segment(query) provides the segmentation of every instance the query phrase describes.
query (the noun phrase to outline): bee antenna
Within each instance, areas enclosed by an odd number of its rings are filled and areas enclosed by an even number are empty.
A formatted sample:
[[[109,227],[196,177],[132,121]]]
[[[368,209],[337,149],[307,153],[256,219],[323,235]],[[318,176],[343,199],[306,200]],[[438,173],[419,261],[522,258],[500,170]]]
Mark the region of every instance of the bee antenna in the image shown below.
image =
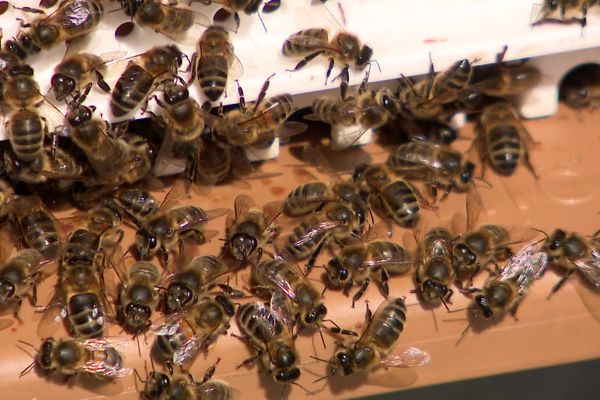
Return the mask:
[[[267,33],[267,29],[263,19],[262,18],[261,13],[259,12],[257,12],[258,17],[265,31],[265,33]]]
[[[133,369],[134,373],[134,377],[137,379],[134,379],[134,383],[136,386],[136,391],[137,389],[137,383],[138,379],[141,383],[145,384],[146,382],[147,381],[143,380],[136,368]]]
[[[326,375],[324,375],[320,377],[312,382],[313,383],[317,383],[325,379],[327,379],[328,376]]]
[[[550,239],[549,238],[548,234],[544,231],[538,228],[532,227],[529,229],[542,233],[545,237],[546,239]]]
[[[323,332],[322,334],[321,324],[319,324],[318,327],[319,334],[323,345],[324,349],[326,349],[326,345],[324,339]]]
[[[482,177],[474,177],[474,179],[475,179],[484,183],[485,183],[488,188],[492,188],[492,185],[486,180]]]
[[[35,366],[36,363],[34,359],[25,369],[24,369],[20,372],[19,377],[20,378],[24,376],[30,372]]]
[[[291,384],[299,387],[308,395],[314,396],[315,394],[315,393],[309,390],[302,385],[296,382],[294,382],[290,381],[289,383]]]
[[[445,307],[448,312],[450,312],[450,310],[446,302],[443,297],[440,297],[440,299],[442,303]]]
[[[376,60],[370,60],[369,65],[374,64],[376,65],[380,73],[382,72],[382,70],[378,61]]]
[[[457,341],[454,346],[456,347],[463,340],[470,329],[471,329],[472,323],[469,323],[466,327],[462,332],[460,337]]]
[[[141,349],[139,340],[139,336],[137,335],[135,335],[136,343],[137,341],[138,353],[141,358]]]
[[[329,363],[331,361],[327,360],[314,356],[309,356],[313,359],[321,362]]]
[[[19,342],[30,347],[37,352],[38,350],[35,346],[28,342],[24,341],[20,339],[18,339],[18,343]]]

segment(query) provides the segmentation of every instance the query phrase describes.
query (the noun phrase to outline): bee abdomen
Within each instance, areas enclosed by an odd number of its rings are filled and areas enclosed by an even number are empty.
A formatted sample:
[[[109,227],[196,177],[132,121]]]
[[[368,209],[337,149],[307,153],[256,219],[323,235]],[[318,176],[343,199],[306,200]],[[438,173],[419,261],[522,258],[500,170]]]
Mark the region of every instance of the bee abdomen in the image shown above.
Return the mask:
[[[386,204],[391,217],[399,224],[405,226],[413,226],[417,219],[420,208],[415,193],[411,187],[403,181],[396,181],[384,189],[381,195],[383,202]]]
[[[36,160],[40,155],[43,147],[44,131],[43,123],[39,114],[33,110],[26,109],[15,112],[11,115],[9,125],[9,140],[14,153],[21,161],[30,162]]]
[[[517,166],[520,158],[521,150],[521,145],[518,132],[516,128],[512,126],[501,126],[491,130],[488,134],[488,144],[490,163],[499,174],[505,175],[509,175],[513,173]]]
[[[319,40],[324,43],[328,41],[328,34],[327,30],[320,28],[309,28],[311,29],[302,30],[290,36],[284,43],[282,48],[282,52],[284,56],[299,56],[308,54],[314,52],[315,48],[308,46],[303,46],[298,43],[293,43],[289,38],[302,36],[311,37]]]
[[[176,333],[172,335],[161,335],[157,337],[153,344],[152,353],[159,361],[163,362],[172,361],[174,353],[182,347],[182,343],[186,340],[185,336],[179,328]]]
[[[285,214],[291,216],[298,216],[305,215],[316,210],[322,202],[319,200],[313,200],[316,198],[322,198],[327,195],[328,187],[325,183],[319,182],[312,182],[297,187],[290,192],[285,202]]]
[[[103,336],[104,332],[104,324],[102,307],[96,293],[84,293],[70,297],[68,303],[68,318],[72,331],[77,337],[84,338],[94,338]]]
[[[154,79],[145,69],[135,63],[131,63],[125,70],[115,85],[112,95],[110,106],[114,116],[119,117],[125,115],[136,107],[144,100],[151,90],[153,85]]]

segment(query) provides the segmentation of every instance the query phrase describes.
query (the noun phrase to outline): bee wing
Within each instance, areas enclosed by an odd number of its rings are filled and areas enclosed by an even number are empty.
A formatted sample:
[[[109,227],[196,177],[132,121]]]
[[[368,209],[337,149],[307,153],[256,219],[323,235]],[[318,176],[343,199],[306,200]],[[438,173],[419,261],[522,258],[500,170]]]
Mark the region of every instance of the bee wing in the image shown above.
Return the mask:
[[[37,326],[37,335],[41,338],[45,339],[46,338],[55,336],[59,327],[62,323],[62,321],[66,316],[66,308],[62,303],[62,291],[57,290],[45,308],[42,317]]]
[[[296,293],[294,288],[289,282],[284,279],[273,269],[268,269],[265,273],[267,279],[275,285],[289,298],[293,300],[296,298]],[[271,300],[273,303],[273,296]]]
[[[326,232],[334,229],[339,226],[339,222],[329,221],[323,221],[311,227],[299,238],[291,245],[296,246],[300,246],[307,242],[312,240],[316,237]]]
[[[371,268],[375,268],[380,266],[384,266],[391,263],[398,264],[412,265],[414,263],[406,257],[396,256],[398,257],[383,257],[375,258],[365,262],[364,265]]]
[[[231,387],[227,382],[216,379],[211,379],[200,385],[195,385],[193,390],[198,399],[236,399],[241,398],[241,392]]]
[[[281,290],[275,290],[272,295],[270,302],[270,312],[271,316],[282,323],[287,329],[289,334],[291,335],[293,331],[293,327],[294,319],[292,315],[291,308],[290,300],[287,295]],[[275,321],[272,322],[275,324]]]
[[[94,360],[86,362],[82,367],[83,371],[90,373],[94,375],[98,375],[110,378],[116,378],[125,377],[131,374],[134,371],[130,368],[127,368],[116,365],[110,365],[103,361]]]
[[[185,317],[187,310],[163,316],[157,319],[151,324],[150,331],[154,334],[160,336],[175,335],[180,328],[180,326]]]
[[[185,12],[189,13],[192,21],[192,25],[187,30],[176,33],[168,32],[165,30],[157,29],[156,31],[168,38],[180,44],[190,46],[194,46],[197,42],[204,28],[210,25],[211,21],[209,17],[202,13],[192,9],[185,5],[179,4],[163,4],[161,6],[165,15],[169,16],[173,10],[179,12],[177,13]]]
[[[402,152],[402,154],[394,154],[399,159],[407,162],[414,163],[426,166],[432,169],[437,170],[442,169],[443,165],[439,161],[432,157],[427,157],[422,154],[418,154],[415,152]]]
[[[236,219],[240,216],[245,213],[251,208],[256,206],[255,202],[250,196],[243,194],[239,194],[236,198],[234,202],[235,217]]]
[[[271,335],[277,335],[277,324],[280,320],[277,312],[273,312],[272,308],[266,306],[262,303],[255,303],[255,318],[264,320],[266,323],[262,325],[266,330],[267,329]],[[283,301],[287,302],[287,297],[284,295],[278,297],[277,303]],[[278,303],[276,307],[281,307]]]
[[[591,285],[592,285],[596,288],[600,288],[600,249],[596,248],[592,248],[591,251],[590,256],[586,258],[574,261],[577,268]]]
[[[295,33],[286,39],[286,41],[295,46],[298,46],[304,49],[306,49],[305,53],[312,53],[321,50],[327,50],[335,52],[339,52],[339,49],[336,49],[329,45],[328,41],[324,40],[324,39],[309,35]]]
[[[357,143],[362,137],[369,129],[361,126],[344,136],[343,135],[343,140],[336,144],[336,149],[345,149],[350,147]]]
[[[314,167],[320,172],[325,174],[332,178],[335,181],[342,181],[342,179],[336,170],[334,166],[326,156],[318,149],[313,146],[307,146],[309,145],[303,147],[302,152],[302,160],[303,160]]]
[[[76,340],[78,342],[87,349],[91,351],[97,351],[102,350],[108,347],[125,347],[129,345],[129,341],[123,338],[117,337],[103,337],[99,338],[95,338]]]
[[[168,191],[160,205],[160,209],[164,210],[168,210],[174,207],[178,203],[180,199],[184,198],[187,194],[187,191],[185,187],[185,183],[181,180],[177,180],[173,185],[169,191]]]
[[[397,354],[391,354],[383,357],[381,362],[383,366],[388,367],[407,367],[409,368],[422,366],[428,364],[431,360],[431,356],[426,352],[418,348],[414,347],[409,347],[402,352]]]
[[[522,248],[510,258],[500,273],[500,280],[511,280],[517,284],[517,292],[522,293],[529,287],[534,280],[541,278],[546,269],[549,260],[546,252],[542,251],[539,242],[532,242]]]
[[[181,348],[174,352],[173,357],[173,363],[177,365],[183,365],[187,361],[193,358],[200,351],[202,347],[206,345],[210,339],[211,335],[207,332],[199,332],[183,343]]]
[[[467,231],[471,231],[476,227],[482,208],[482,201],[480,196],[479,191],[474,188],[467,192],[466,206],[467,218]]]
[[[263,212],[265,215],[267,223],[267,226],[269,226],[282,214],[284,207],[284,201],[276,200],[271,202],[264,204],[263,207]]]
[[[380,239],[383,240],[388,240],[391,236],[388,224],[383,221],[379,221],[371,226],[364,236],[363,241],[368,242]]]

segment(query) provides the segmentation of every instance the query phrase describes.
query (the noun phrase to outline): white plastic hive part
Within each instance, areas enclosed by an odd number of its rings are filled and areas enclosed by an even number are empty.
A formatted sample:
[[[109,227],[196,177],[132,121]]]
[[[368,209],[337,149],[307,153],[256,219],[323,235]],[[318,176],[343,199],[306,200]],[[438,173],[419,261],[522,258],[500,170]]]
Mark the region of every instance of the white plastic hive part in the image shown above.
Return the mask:
[[[557,104],[556,84],[569,68],[580,62],[600,62],[600,13],[594,8],[588,11],[588,26],[548,24],[531,28],[531,23],[539,7],[540,0],[512,0],[492,1],[470,0],[425,0],[409,2],[393,0],[330,0],[324,5],[316,5],[310,0],[285,0],[277,12],[263,15],[267,33],[256,15],[241,15],[240,31],[231,34],[235,52],[243,67],[240,81],[248,101],[255,99],[265,79],[275,72],[268,94],[288,93],[293,94],[297,108],[310,106],[315,98],[320,95],[339,96],[339,80],[324,86],[327,59],[318,57],[298,72],[288,72],[299,60],[284,57],[281,53],[282,42],[291,34],[310,27],[322,27],[330,30],[331,36],[343,28],[354,33],[374,50],[374,57],[382,69],[371,68],[370,82],[394,82],[402,73],[407,76],[422,75],[428,70],[430,53],[437,71],[442,70],[458,59],[467,58],[481,64],[494,62],[496,55],[505,44],[509,47],[505,60],[531,58],[541,68],[544,78],[539,86],[526,97],[521,109],[523,115],[530,118],[546,116],[555,112]],[[101,54],[123,49],[130,56],[141,53],[156,45],[173,43],[169,38],[147,29],[137,28],[125,39],[116,41],[113,30],[128,19],[122,11],[106,12],[106,23],[86,40],[81,50]],[[65,44],[30,58],[42,88],[47,92],[54,66],[63,58],[66,49]],[[33,19],[37,16],[10,9],[0,19],[5,39],[15,34],[19,28],[15,18]],[[95,87],[86,102],[95,105],[104,118],[112,122],[116,121],[109,112],[109,96]],[[230,80],[222,104],[234,104],[238,102],[235,82]],[[209,16],[219,7],[214,4],[208,7],[193,1],[192,8]],[[358,85],[364,77],[363,71],[350,70],[350,85]],[[176,44],[190,57],[196,48],[192,43]],[[195,82],[190,88],[191,94],[201,102],[205,100]],[[18,0],[19,6],[37,7],[39,0]],[[112,87],[121,71],[114,71],[105,78]],[[118,2],[105,1],[105,10],[110,11],[118,9]],[[343,7],[346,24],[342,26],[338,3]],[[137,110],[126,118],[147,116]],[[51,118],[51,128],[62,123]],[[339,65],[334,68],[332,76],[339,74]],[[150,109],[160,112],[154,104]],[[5,138],[3,128],[0,138]],[[274,151],[264,155],[271,157]],[[198,29],[198,38],[203,29]],[[187,73],[181,72],[186,80]]]

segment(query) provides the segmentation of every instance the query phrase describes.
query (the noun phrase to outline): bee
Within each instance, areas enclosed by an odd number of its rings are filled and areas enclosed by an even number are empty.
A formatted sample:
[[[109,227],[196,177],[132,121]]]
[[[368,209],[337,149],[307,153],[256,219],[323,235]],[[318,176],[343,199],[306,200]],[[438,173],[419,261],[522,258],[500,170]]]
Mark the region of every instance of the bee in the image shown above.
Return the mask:
[[[468,308],[468,314],[469,324],[463,332],[463,337],[478,317],[482,316],[487,319],[501,316],[506,310],[514,316],[522,299],[533,282],[541,277],[545,271],[549,258],[537,241],[526,245],[511,257],[503,268],[498,273],[491,276],[486,280],[482,288],[476,291],[472,302]]]
[[[540,18],[531,24],[534,26],[549,22],[554,22],[566,24],[573,23],[579,23],[583,28],[587,23],[587,14],[588,8],[598,4],[598,0],[544,0],[540,13]],[[566,14],[572,11],[581,11],[581,17],[573,17],[567,18]],[[551,17],[559,10],[559,19]]]
[[[512,255],[512,251],[509,246],[511,243],[511,235],[507,229],[499,225],[494,225],[488,224],[475,227],[481,210],[481,199],[479,195],[476,191],[470,191],[467,195],[467,218],[468,220],[466,232],[458,236],[453,242],[452,255],[453,263],[455,267],[459,278],[463,277],[468,274],[471,274],[471,278],[476,275],[479,270],[490,263],[497,264],[497,261],[507,259]]]
[[[130,112],[146,99],[155,87],[156,80],[166,75],[177,76],[177,68],[182,64],[183,53],[174,45],[154,47],[130,61],[116,83],[112,92],[110,106],[112,114],[116,117],[121,117]]]
[[[145,259],[152,257],[160,251],[162,252],[164,264],[168,266],[169,254],[177,244],[182,245],[184,239],[193,238],[199,243],[204,243],[209,233],[204,228],[208,221],[228,213],[229,209],[218,209],[206,211],[196,206],[183,206],[170,208],[170,204],[177,200],[181,187],[174,186],[165,197],[161,205],[160,209],[142,221],[136,233],[134,246],[140,258]]]
[[[535,67],[526,63],[511,65],[503,62],[508,47],[504,46],[503,50],[496,56],[496,63],[491,65],[478,67],[476,71],[479,78],[474,79],[473,85],[477,91],[487,96],[502,98],[513,98],[521,95],[537,85],[541,79],[541,72]]]
[[[472,178],[475,168],[475,164],[464,159],[462,153],[427,142],[413,141],[398,146],[388,157],[386,164],[388,168],[399,175],[409,178],[423,179],[431,186],[433,194],[437,198],[437,187],[445,188],[442,200],[446,198],[452,190],[463,192],[473,188]]]
[[[12,216],[12,221],[22,240],[27,247],[37,250],[42,254],[45,260],[52,260],[58,257],[62,245],[61,240],[59,226],[58,222],[52,213],[44,206],[39,198],[35,197],[17,197],[14,202],[14,208]]]
[[[415,231],[415,237],[418,243],[417,256],[417,268],[415,273],[416,291],[422,300],[429,304],[439,304],[441,301],[445,306],[450,301],[453,291],[449,286],[455,281],[456,275],[456,270],[454,265],[452,256],[454,236],[444,227],[438,226],[431,229],[423,235],[417,228]]]
[[[105,93],[110,93],[111,89],[104,79],[103,75],[105,72],[107,64],[123,56],[122,52],[115,52],[104,54],[99,56],[91,53],[87,53],[83,52],[65,57],[54,69],[54,73],[51,78],[51,86],[56,100],[63,101],[73,94],[79,91],[95,78],[98,87],[102,89]]]
[[[187,32],[196,24],[207,26],[210,22],[207,16],[194,11],[188,6],[176,3],[170,4],[164,4],[159,0],[119,0],[127,16],[131,16],[137,25],[153,30],[166,36],[176,41],[180,41]],[[126,24],[132,23],[125,23],[117,28],[117,33]]]
[[[596,232],[591,238],[586,238],[574,232],[567,232],[561,229],[557,229],[547,237],[543,243],[543,250],[548,256],[548,261],[562,268],[566,269],[567,273],[555,284],[551,291],[551,294],[557,291],[569,278],[577,270],[592,286],[596,288],[600,287],[600,231]]]
[[[327,313],[327,309],[322,300],[321,294],[307,278],[296,264],[282,259],[269,259],[252,266],[252,285],[251,290],[257,295],[271,299],[271,310],[283,307],[289,307],[292,315],[302,327],[315,326],[320,327]]]
[[[404,274],[412,265],[409,255],[403,247],[396,243],[388,240],[374,239],[346,246],[333,258],[327,263],[323,276],[328,287],[337,289],[342,287],[346,296],[354,285],[360,285],[359,290],[352,296],[352,307],[362,297],[372,280],[376,282],[382,295],[387,298],[389,294],[388,280],[390,275]]]
[[[393,367],[413,367],[425,365],[431,360],[429,354],[415,347],[411,347],[398,354],[392,352],[398,341],[403,330],[406,320],[406,306],[403,298],[396,298],[383,301],[372,316],[367,306],[367,325],[358,339],[352,338],[343,343],[339,343],[334,355],[328,362],[328,374],[333,375],[347,376],[360,371],[369,372],[381,366],[386,368]]]
[[[23,59],[29,55],[38,53],[43,49],[48,49],[62,43],[67,42],[85,35],[99,28],[104,15],[104,8],[101,0],[64,0],[52,14],[38,18],[30,23],[22,25],[26,29],[19,32],[15,39],[5,42],[5,49],[13,52]]]
[[[534,168],[529,159],[529,147],[534,145],[534,140],[521,122],[516,112],[510,103],[504,102],[497,102],[484,108],[481,114],[475,144],[482,160],[482,169],[488,162],[494,171],[503,176],[509,176],[513,174],[519,162],[523,162],[537,180]]]
[[[123,356],[116,347],[126,345],[126,343],[116,339],[108,338],[84,339],[73,339],[69,338],[57,339],[51,337],[44,339],[33,362],[21,372],[20,377],[24,376],[34,368],[38,368],[45,374],[56,374],[66,377],[70,377],[80,374],[87,374],[99,378],[113,379],[128,376],[132,370],[123,366]]]
[[[272,74],[264,83],[257,99],[253,104],[251,108],[247,108],[243,91],[238,81],[238,91],[240,95],[240,108],[230,111],[221,118],[207,113],[205,117],[205,122],[216,131],[229,145],[242,147],[251,145],[267,143],[277,137],[289,137],[303,132],[308,128],[305,124],[286,120],[295,111],[292,96],[288,94],[283,94],[267,98],[266,95]]]
[[[138,226],[140,226],[142,222],[158,211],[161,203],[148,192],[139,188],[132,187],[130,188],[120,188],[112,195],[111,199],[115,201],[132,222]]]
[[[362,198],[358,187],[352,180],[344,179],[336,172],[335,168],[321,152],[311,147],[305,146],[302,152],[302,159],[306,162],[315,167],[321,172],[327,175],[332,179],[332,183],[328,183],[317,181],[307,183],[297,187],[289,193],[284,203],[284,214],[295,217],[312,213],[319,210],[325,203],[333,201],[341,202],[350,206],[354,211],[357,216],[361,230],[365,221],[368,208]]]
[[[309,258],[306,267],[307,273],[311,271],[318,255],[324,246],[329,246],[334,242],[342,246],[342,243],[352,238],[360,238],[362,231],[357,215],[352,209],[340,202],[330,202],[325,204],[319,212],[308,216],[296,226],[288,236],[276,244],[277,253],[287,255],[295,260],[299,260]]]
[[[37,299],[37,284],[45,277],[42,270],[44,257],[40,252],[34,249],[24,249],[12,254],[4,263],[0,268],[0,308],[13,307],[15,315],[19,312],[23,297],[28,297],[32,305],[36,307]]]
[[[117,313],[117,317],[120,323],[127,332],[137,335],[148,330],[151,324],[152,313],[155,311],[159,303],[158,289],[157,286],[161,279],[161,273],[157,266],[149,262],[141,261],[130,266],[127,270],[126,274],[122,278],[123,284],[119,292]]]
[[[237,368],[252,363],[258,360],[273,378],[277,382],[284,384],[293,383],[300,377],[301,372],[298,366],[300,361],[291,327],[291,318],[283,314],[277,314],[260,303],[246,303],[237,310],[237,320],[239,329],[242,335],[248,342],[256,353],[253,357],[242,362]]]
[[[247,262],[256,251],[259,259],[262,255],[264,246],[272,242],[277,236],[279,232],[278,226],[274,222],[281,212],[280,202],[266,204],[263,208],[259,208],[249,196],[245,195],[238,195],[235,200],[235,210],[233,215],[229,214],[226,224],[226,233],[227,239],[224,245],[224,249],[235,259],[243,263]]]
[[[204,294],[219,277],[227,273],[228,269],[222,262],[221,259],[215,256],[196,256],[179,271],[170,278],[164,298],[165,309],[170,313],[176,313],[188,308],[196,303],[199,297]]]
[[[236,59],[233,46],[230,40],[228,31],[223,27],[216,25],[210,25],[203,33],[197,45],[197,52],[192,56],[193,74],[191,81],[194,81],[197,76],[200,87],[210,101],[216,101],[221,97],[227,85],[227,81],[229,73]]]
[[[283,55],[287,57],[304,57],[295,67],[292,71],[297,71],[304,67],[308,62],[321,55],[329,57],[329,65],[326,74],[326,84],[336,60],[346,65],[340,74],[342,81],[342,99],[345,99],[345,89],[347,88],[349,79],[348,72],[350,65],[357,70],[363,70],[366,66],[370,64],[373,52],[372,48],[362,43],[356,35],[342,31],[338,33],[330,40],[328,30],[321,28],[311,28],[296,32],[288,37],[283,44],[282,51]]]
[[[249,167],[252,167],[251,163],[246,159],[244,154],[226,144],[222,143],[214,138],[211,133],[202,135],[197,150],[197,156],[193,159],[192,176],[192,180],[199,183],[214,185],[225,180],[230,175],[233,166],[239,165],[238,161],[245,160]]]
[[[391,219],[397,224],[404,227],[409,227],[413,226],[417,223],[421,207],[430,207],[426,200],[422,198],[417,189],[389,169],[386,165],[380,164],[366,165],[368,164],[361,164],[354,170],[353,177],[355,183],[361,187],[370,205],[381,213],[387,218]]]
[[[600,107],[600,68],[596,65],[587,64],[577,68],[566,76],[563,81],[561,87],[561,98],[571,107],[575,109],[592,108],[592,109]]]
[[[229,329],[231,317],[236,313],[233,303],[223,294],[218,294],[212,297],[203,295],[191,309],[183,314],[174,314],[163,324],[153,328],[154,333],[158,335],[152,346],[152,356],[160,362],[168,365],[173,364],[181,365],[187,361],[194,358],[198,351],[202,350],[215,341],[220,334],[224,333]]]
[[[164,373],[153,371],[147,374],[143,390],[140,394],[143,400],[178,399],[198,399],[231,400],[235,393],[234,389],[226,382],[212,378],[216,368],[213,364],[205,373],[200,381],[196,381],[188,371],[182,370],[180,374],[173,374],[170,376]]]

